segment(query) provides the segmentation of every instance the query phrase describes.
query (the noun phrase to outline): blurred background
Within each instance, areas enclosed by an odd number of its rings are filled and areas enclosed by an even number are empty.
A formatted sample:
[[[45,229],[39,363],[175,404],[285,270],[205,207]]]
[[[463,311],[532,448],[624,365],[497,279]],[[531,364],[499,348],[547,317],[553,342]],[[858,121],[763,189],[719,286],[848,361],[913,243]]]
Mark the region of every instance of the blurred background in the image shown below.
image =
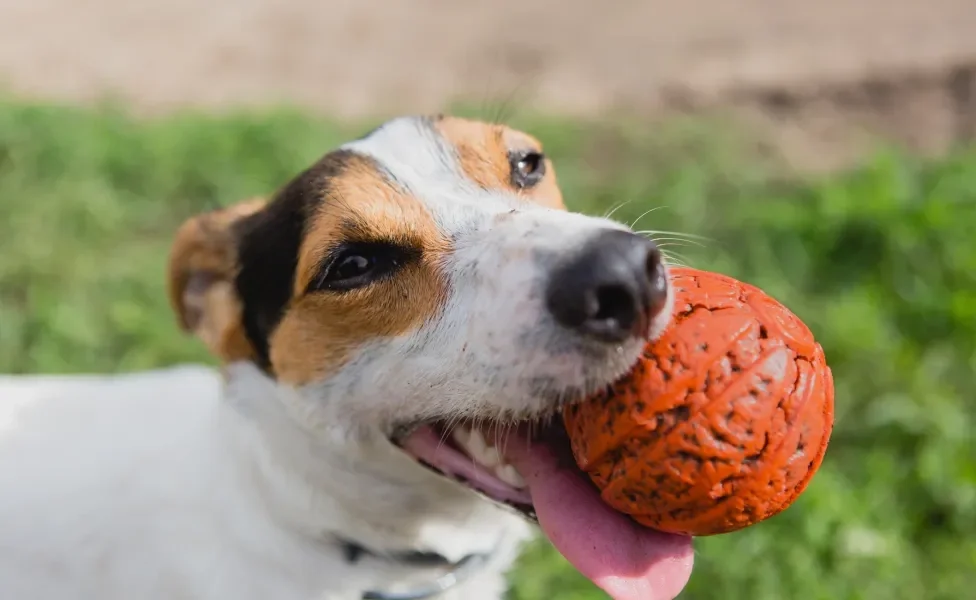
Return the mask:
[[[721,271],[760,286],[800,314],[822,342],[836,378],[837,426],[824,465],[803,497],[788,511],[746,531],[699,540],[696,570],[682,600],[970,599],[976,586],[976,134],[976,7],[971,0],[889,1],[707,0],[556,0],[472,2],[422,0],[171,0],[165,3],[112,0],[0,0],[0,373],[125,371],[209,358],[199,344],[179,334],[165,301],[163,267],[171,236],[182,219],[200,210],[268,192],[337,144],[396,114],[443,111],[507,122],[539,136],[554,160],[570,208],[613,216],[641,229],[677,232],[662,242],[680,263]],[[604,597],[540,541],[513,574],[512,600],[594,600]]]

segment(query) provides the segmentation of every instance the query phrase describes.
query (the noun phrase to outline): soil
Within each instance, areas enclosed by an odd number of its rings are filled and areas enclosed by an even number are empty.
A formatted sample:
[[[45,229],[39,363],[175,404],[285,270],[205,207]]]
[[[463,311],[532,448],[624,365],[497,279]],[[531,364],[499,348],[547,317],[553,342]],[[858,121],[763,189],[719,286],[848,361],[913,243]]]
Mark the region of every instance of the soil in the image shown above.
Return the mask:
[[[428,0],[170,0],[164,3],[127,0],[0,0],[0,85],[19,96],[85,103],[112,97],[150,115],[188,106],[209,109],[256,107],[285,103],[344,117],[378,117],[397,113],[438,111],[455,101],[508,103],[581,117],[623,111],[644,115],[730,111],[758,125],[785,154],[814,169],[845,162],[881,137],[922,151],[938,151],[976,136],[976,4],[971,0],[820,0],[686,0],[677,3],[660,0],[495,0],[491,2]]]

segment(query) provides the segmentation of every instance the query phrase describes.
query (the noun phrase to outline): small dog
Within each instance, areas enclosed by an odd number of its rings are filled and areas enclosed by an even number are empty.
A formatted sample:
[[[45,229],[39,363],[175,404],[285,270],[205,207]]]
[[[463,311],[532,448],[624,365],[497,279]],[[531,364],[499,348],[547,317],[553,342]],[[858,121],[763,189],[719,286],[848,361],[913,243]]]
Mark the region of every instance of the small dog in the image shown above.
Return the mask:
[[[270,201],[248,201],[191,218],[176,233],[168,269],[170,299],[181,326],[197,335],[223,364],[219,372],[192,366],[113,376],[0,377],[0,598],[7,600],[223,600],[500,599],[506,592],[505,574],[536,523],[575,568],[618,600],[671,599],[689,578],[694,557],[690,539],[646,530],[606,507],[568,455],[568,441],[555,416],[563,405],[603,388],[632,367],[646,343],[667,325],[673,301],[665,262],[654,243],[613,220],[566,212],[552,165],[533,136],[499,125],[441,116],[397,118],[329,153],[282,188]]]

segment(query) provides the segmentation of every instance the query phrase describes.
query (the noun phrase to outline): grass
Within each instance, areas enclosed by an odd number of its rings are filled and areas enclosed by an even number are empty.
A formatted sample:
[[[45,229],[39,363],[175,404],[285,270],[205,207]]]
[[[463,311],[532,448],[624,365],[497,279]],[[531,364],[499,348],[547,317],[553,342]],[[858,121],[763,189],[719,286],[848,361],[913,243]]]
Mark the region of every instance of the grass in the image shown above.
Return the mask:
[[[877,599],[957,599],[969,596],[976,581],[976,204],[976,152],[963,149],[934,163],[882,152],[860,170],[807,182],[774,180],[734,149],[693,128],[673,136],[638,125],[583,125],[528,119],[519,124],[544,139],[571,207],[596,214],[623,203],[614,216],[642,228],[704,235],[704,247],[678,248],[693,265],[718,270],[759,285],[794,308],[822,341],[837,381],[837,427],[824,465],[808,490],[790,510],[747,531],[699,540],[696,572],[682,597],[688,600]],[[0,372],[126,371],[188,361],[211,361],[200,345],[178,333],[164,298],[163,265],[171,234],[182,219],[201,209],[268,192],[327,149],[366,128],[341,127],[292,113],[212,117],[188,114],[142,123],[112,111],[5,103],[0,112]],[[513,576],[513,600],[585,600],[603,597],[540,541]]]

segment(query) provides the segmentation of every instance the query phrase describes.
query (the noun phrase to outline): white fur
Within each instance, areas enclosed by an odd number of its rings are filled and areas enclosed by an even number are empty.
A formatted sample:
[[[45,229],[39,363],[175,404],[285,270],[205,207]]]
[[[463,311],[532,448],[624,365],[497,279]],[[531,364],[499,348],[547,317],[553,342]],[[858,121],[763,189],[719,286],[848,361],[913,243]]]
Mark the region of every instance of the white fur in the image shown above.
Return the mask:
[[[278,402],[278,387],[248,363],[228,366],[229,389],[223,389],[220,374],[201,367],[183,367],[115,377],[0,377],[0,598],[21,600],[122,599],[357,599],[368,588],[396,589],[393,584],[426,583],[440,571],[408,569],[368,556],[350,567],[332,538],[333,533],[383,547],[433,547],[452,558],[500,545],[494,564],[444,598],[499,598],[505,586],[501,573],[515,557],[518,543],[528,534],[528,527],[518,518],[484,503],[458,502],[454,484],[407,463],[413,462],[393,447],[362,448],[338,426],[313,437],[288,416],[288,400]]]

